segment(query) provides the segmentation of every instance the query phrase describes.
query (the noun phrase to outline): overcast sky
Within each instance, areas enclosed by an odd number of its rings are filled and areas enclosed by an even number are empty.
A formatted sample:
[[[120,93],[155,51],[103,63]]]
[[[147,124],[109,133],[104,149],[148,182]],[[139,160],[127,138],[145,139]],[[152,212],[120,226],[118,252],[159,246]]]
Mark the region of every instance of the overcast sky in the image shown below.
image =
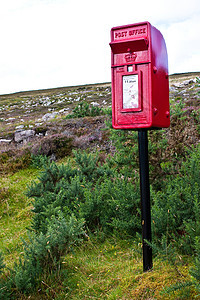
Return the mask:
[[[0,94],[37,89],[41,89],[92,83],[111,82],[110,59],[110,31],[111,27],[147,21],[160,30],[164,37],[167,45],[170,74],[183,72],[200,71],[200,0],[102,0],[98,1],[90,0],[0,0],[0,26],[1,30],[0,37],[1,41],[0,48]]]

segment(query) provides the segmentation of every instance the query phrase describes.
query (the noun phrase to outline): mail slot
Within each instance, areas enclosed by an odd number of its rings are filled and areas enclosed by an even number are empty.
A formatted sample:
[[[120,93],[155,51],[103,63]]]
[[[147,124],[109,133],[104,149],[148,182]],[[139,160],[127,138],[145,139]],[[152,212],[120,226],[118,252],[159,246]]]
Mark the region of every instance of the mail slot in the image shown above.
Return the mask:
[[[169,102],[168,60],[167,55],[166,45],[163,37],[159,30],[154,27],[148,22],[144,22],[130,25],[115,27],[111,29],[111,57],[112,79],[112,99],[113,127],[117,129],[157,128],[169,127],[170,123]]]

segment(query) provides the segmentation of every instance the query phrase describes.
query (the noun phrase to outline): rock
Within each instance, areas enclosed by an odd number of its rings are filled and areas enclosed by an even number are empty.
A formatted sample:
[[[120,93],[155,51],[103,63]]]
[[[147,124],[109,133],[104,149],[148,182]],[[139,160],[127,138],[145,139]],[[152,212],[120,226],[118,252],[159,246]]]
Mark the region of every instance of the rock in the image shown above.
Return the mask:
[[[11,143],[12,140],[10,138],[9,140],[5,139],[0,139],[0,143]]]
[[[169,91],[171,92],[175,92],[176,91],[176,87],[172,85],[173,86],[169,86]]]
[[[18,130],[19,129],[23,129],[24,127],[24,125],[21,125],[17,126],[14,128]]]
[[[96,102],[91,102],[92,105],[96,107],[97,106],[98,106],[100,105]]]
[[[51,162],[54,161],[56,161],[56,156],[53,152],[49,158]]]
[[[60,110],[59,109],[59,113],[62,113],[60,114],[64,113],[70,109],[68,108],[64,108]]]
[[[60,104],[64,102],[64,99],[61,100],[60,98],[57,102],[57,104]]]
[[[51,112],[53,113],[48,113],[43,116],[42,119],[43,121],[47,121],[54,118],[58,115],[58,112]]]
[[[14,137],[14,141],[18,143],[25,140],[27,141],[28,140],[35,135],[35,131],[33,130],[22,130],[24,131],[19,131],[15,132]]]
[[[192,79],[190,79],[188,80],[183,81],[183,83],[182,84],[186,86],[187,85],[194,83],[196,82]]]
[[[173,86],[175,86],[177,88],[182,88],[186,86],[195,82],[193,79],[188,79],[190,80],[186,80],[182,82],[174,83]]]
[[[94,135],[90,135],[88,138],[88,142],[90,142],[90,143],[94,141],[98,140],[98,137]]]

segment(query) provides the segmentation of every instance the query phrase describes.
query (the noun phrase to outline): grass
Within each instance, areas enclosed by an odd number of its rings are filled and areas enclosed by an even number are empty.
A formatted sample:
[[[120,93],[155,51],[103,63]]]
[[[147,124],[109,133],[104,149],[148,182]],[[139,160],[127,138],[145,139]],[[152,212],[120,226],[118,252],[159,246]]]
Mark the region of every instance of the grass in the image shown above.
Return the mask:
[[[158,258],[154,258],[154,267],[152,271],[143,273],[141,244],[128,240],[120,240],[114,237],[112,237],[102,243],[95,240],[89,240],[78,247],[71,253],[66,256],[63,263],[63,267],[59,274],[52,274],[49,277],[43,278],[41,285],[34,295],[20,297],[17,299],[68,299],[72,300],[101,299],[116,300],[149,299],[161,299],[165,300],[172,299],[194,299],[195,293],[191,288],[187,293],[179,291],[169,295],[164,290],[167,286],[185,280],[189,279],[188,270],[190,263],[187,259],[179,266],[179,272],[169,263]]]
[[[1,202],[0,211],[0,250],[4,253],[5,261],[8,266],[11,266],[14,260],[18,257],[20,252],[22,249],[22,243],[21,238],[25,237],[27,232],[26,227],[29,226],[31,218],[31,201],[25,196],[25,192],[28,184],[34,179],[36,178],[38,172],[34,169],[29,168],[27,169],[21,170],[13,174],[0,177],[0,204]]]
[[[65,295],[69,299],[154,299],[169,299],[169,295],[159,295],[163,291],[163,287],[171,284],[180,279],[175,269],[166,262],[156,259],[154,262],[154,271],[143,273],[141,247],[141,245],[131,241],[125,241],[113,239],[111,238],[102,244],[94,243],[89,241],[83,246],[79,248],[70,256],[66,262],[66,266],[68,270],[67,292]],[[181,270],[187,277],[187,270],[182,266]],[[177,299],[172,296],[172,299]]]

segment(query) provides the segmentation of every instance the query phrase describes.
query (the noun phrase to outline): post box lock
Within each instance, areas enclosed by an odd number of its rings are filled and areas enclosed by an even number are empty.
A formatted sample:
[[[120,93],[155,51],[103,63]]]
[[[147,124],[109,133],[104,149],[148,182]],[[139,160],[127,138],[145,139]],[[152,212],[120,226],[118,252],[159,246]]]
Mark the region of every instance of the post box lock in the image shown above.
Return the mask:
[[[117,129],[129,129],[163,127],[168,127],[170,123],[169,106],[169,93],[168,70],[167,50],[163,36],[159,31],[148,22],[139,23],[111,28],[111,43],[110,41],[111,53],[112,83],[112,99],[113,121],[113,127]]]

